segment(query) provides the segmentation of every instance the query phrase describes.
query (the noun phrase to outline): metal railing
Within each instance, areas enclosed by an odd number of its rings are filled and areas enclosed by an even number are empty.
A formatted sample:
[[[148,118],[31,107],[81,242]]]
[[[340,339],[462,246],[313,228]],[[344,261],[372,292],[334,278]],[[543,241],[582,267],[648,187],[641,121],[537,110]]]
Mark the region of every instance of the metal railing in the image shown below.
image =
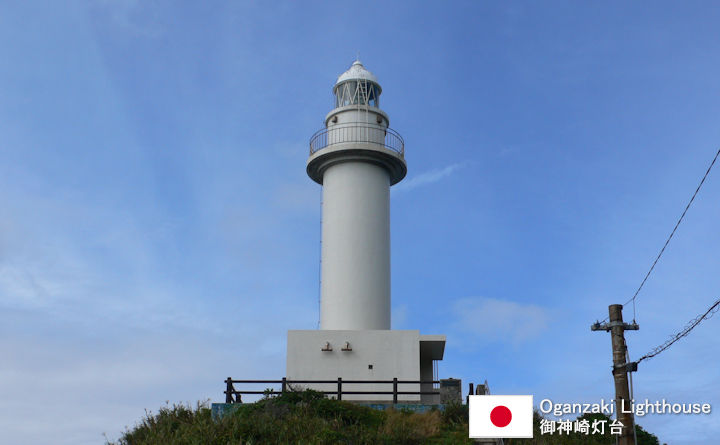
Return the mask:
[[[359,122],[334,125],[320,130],[313,135],[310,140],[310,155],[322,149],[334,144],[353,142],[363,142],[377,144],[404,156],[404,140],[395,130],[378,125]]]
[[[282,394],[292,390],[288,385],[301,384],[336,384],[338,389],[331,391],[317,391],[326,395],[336,395],[337,400],[342,400],[342,395],[393,395],[393,404],[397,404],[399,395],[440,395],[439,390],[425,391],[399,391],[397,386],[408,384],[430,384],[435,385],[440,383],[439,380],[418,381],[412,380],[399,380],[395,378],[391,380],[343,380],[341,377],[336,380],[289,380],[284,377],[280,380],[234,380],[229,377],[225,380],[226,388],[224,392],[226,396],[226,403],[242,403],[241,394],[262,394],[267,395]],[[343,384],[385,384],[392,385],[392,391],[349,391],[343,390]],[[273,389],[261,391],[253,390],[236,390],[233,385],[237,383],[242,384],[270,384],[281,385],[280,392]]]

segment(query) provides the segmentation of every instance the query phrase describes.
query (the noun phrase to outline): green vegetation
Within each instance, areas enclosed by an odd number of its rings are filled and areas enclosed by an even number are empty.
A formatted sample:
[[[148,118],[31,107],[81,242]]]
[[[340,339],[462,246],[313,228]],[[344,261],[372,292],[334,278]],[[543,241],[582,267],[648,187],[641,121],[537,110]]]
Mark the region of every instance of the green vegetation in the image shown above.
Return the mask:
[[[132,430],[127,430],[117,443],[107,442],[108,445],[196,445],[307,444],[472,444],[467,435],[467,409],[463,406],[452,407],[445,412],[433,411],[421,414],[391,410],[384,412],[342,401],[331,400],[316,391],[287,392],[275,397],[267,397],[255,403],[239,405],[237,410],[216,421],[212,419],[210,409],[201,403],[194,409],[183,405],[161,408],[157,414],[148,413]]]
[[[328,399],[318,392],[308,390],[301,392],[290,392],[274,397],[267,397],[255,403],[238,405],[237,410],[216,421],[212,419],[211,412],[207,405],[200,404],[194,409],[184,405],[161,408],[157,414],[147,413],[140,423],[125,432],[117,443],[107,441],[107,445],[245,445],[268,444],[397,444],[401,445],[424,444],[473,444],[468,437],[467,410],[466,405],[449,405],[444,412],[432,411],[421,414],[397,410],[379,411],[347,402]],[[563,445],[585,444],[596,445],[612,445],[616,440],[606,431],[605,435],[586,435],[578,433],[567,435],[540,436],[540,415],[535,413],[535,439],[507,439],[504,444]],[[638,445],[658,445],[657,438],[638,427]],[[590,421],[608,418],[599,414],[580,417]]]

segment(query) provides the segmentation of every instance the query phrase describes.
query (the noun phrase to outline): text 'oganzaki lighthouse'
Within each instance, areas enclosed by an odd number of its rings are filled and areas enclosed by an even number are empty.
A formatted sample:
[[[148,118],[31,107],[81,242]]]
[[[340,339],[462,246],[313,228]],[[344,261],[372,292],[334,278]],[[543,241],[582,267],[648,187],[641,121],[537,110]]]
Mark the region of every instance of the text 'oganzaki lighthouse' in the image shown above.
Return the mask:
[[[316,133],[311,139],[307,173],[315,181],[323,186],[322,215],[321,292],[320,328],[326,330],[344,329],[355,330],[386,330],[391,328],[390,312],[391,292],[390,263],[390,186],[403,179],[407,170],[404,158],[404,143],[399,134],[389,128],[389,116],[378,107],[382,90],[375,76],[358,61],[339,77],[334,87],[335,107],[325,118],[326,128]]]

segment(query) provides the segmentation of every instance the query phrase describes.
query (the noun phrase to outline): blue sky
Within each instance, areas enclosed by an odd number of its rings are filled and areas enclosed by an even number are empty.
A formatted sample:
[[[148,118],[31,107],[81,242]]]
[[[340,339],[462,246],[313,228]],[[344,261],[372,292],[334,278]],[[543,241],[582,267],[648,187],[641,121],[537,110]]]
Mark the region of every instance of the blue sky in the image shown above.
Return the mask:
[[[601,3],[439,2],[149,2],[110,1],[8,2],[0,4],[0,284],[0,443],[92,444],[115,438],[144,414],[169,402],[221,401],[223,378],[281,378],[285,371],[285,331],[317,327],[321,189],[304,174],[309,139],[332,106],[331,86],[358,54],[383,86],[382,107],[405,141],[409,176],[392,191],[393,328],[448,335],[440,375],[476,382],[487,379],[494,393],[523,394],[573,403],[613,397],[609,335],[588,330],[592,321],[606,316],[608,304],[626,301],[638,286],[720,144],[720,27],[720,7],[710,2]],[[714,170],[636,303],[640,331],[627,333],[631,356],[637,358],[670,336],[720,295],[720,172]],[[713,403],[720,410],[719,321],[712,318],[659,357],[642,363],[634,379],[636,398]],[[703,417],[647,416],[638,422],[670,444],[712,444],[720,433],[719,413]]]

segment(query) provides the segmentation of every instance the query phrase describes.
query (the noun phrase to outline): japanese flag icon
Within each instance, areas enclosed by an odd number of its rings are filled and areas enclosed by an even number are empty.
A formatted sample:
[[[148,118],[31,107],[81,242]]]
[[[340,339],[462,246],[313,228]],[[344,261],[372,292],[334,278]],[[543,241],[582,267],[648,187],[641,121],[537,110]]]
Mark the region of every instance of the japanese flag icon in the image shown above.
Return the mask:
[[[469,438],[533,438],[533,395],[469,395]]]

